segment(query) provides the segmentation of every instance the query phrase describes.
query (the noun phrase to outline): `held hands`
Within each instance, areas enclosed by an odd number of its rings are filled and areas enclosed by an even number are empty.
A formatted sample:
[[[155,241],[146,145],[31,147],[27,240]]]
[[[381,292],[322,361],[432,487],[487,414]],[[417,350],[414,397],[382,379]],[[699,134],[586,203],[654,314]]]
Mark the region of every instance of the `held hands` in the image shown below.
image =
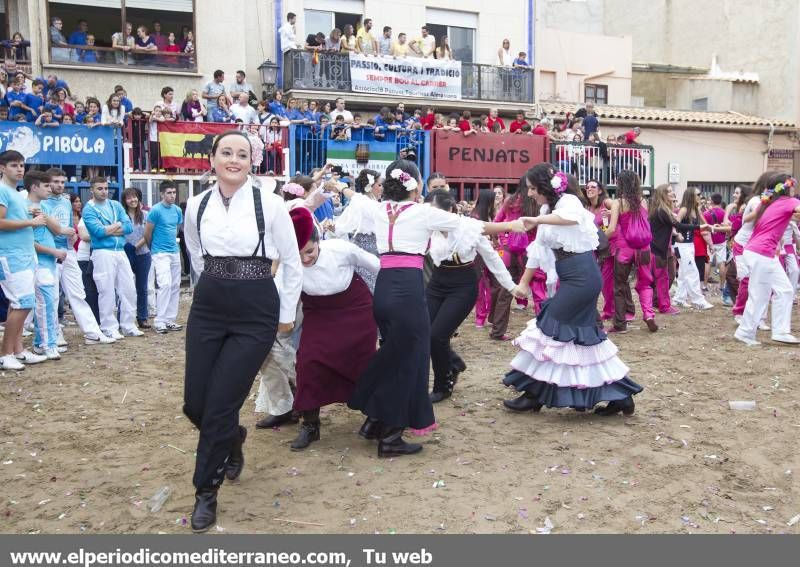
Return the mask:
[[[34,216],[30,221],[32,227],[46,226],[47,218],[44,214],[39,213]]]
[[[285,334],[291,333],[293,331],[294,327],[294,322],[290,322],[288,323],[279,323],[277,329],[278,333]]]
[[[518,285],[513,288],[510,292],[515,298],[520,299],[527,299],[530,294],[530,288]]]
[[[67,251],[63,249],[56,249],[55,253],[53,255],[56,259],[57,260],[62,262],[66,259],[67,255]]]
[[[514,222],[522,222],[524,226],[524,232],[531,230],[537,227],[539,223],[538,217],[520,217],[519,221]]]

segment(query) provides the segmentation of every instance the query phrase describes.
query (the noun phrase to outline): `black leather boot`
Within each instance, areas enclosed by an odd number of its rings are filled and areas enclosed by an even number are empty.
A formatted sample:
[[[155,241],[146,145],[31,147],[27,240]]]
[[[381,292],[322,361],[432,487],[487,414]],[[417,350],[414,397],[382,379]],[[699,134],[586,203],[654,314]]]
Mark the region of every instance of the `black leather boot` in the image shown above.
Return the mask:
[[[194,533],[203,533],[209,530],[216,522],[217,498],[218,487],[197,490],[196,495],[196,499],[193,511],[191,517],[191,528]]]
[[[318,441],[320,437],[319,409],[315,410],[303,412],[303,422],[301,426],[299,434],[291,444],[291,450],[298,451],[305,449],[314,441]]]
[[[402,438],[404,428],[390,428],[385,431],[378,444],[378,457],[390,457],[414,454],[420,452],[423,448],[421,444],[406,443]]]
[[[269,415],[260,420],[256,424],[256,428],[261,429],[270,429],[286,423],[297,423],[298,419],[292,410],[288,412],[277,416]]]
[[[537,401],[527,393],[525,393],[513,400],[504,400],[503,403],[506,408],[519,412],[530,411],[537,413],[539,412],[543,405]]]
[[[632,397],[630,396],[620,401],[611,401],[604,407],[595,409],[595,414],[603,416],[611,416],[621,412],[627,416],[633,415],[635,408],[635,404]]]
[[[363,439],[371,440],[380,439],[382,427],[378,419],[367,417],[360,429],[358,433]]]
[[[434,378],[433,390],[429,396],[431,403],[437,403],[450,397],[458,378],[458,373],[454,370],[441,380]]]
[[[225,475],[227,479],[232,481],[237,479],[240,475],[243,469],[244,463],[243,445],[247,436],[247,430],[244,426],[239,426],[239,438],[231,449],[231,452],[225,466]]]

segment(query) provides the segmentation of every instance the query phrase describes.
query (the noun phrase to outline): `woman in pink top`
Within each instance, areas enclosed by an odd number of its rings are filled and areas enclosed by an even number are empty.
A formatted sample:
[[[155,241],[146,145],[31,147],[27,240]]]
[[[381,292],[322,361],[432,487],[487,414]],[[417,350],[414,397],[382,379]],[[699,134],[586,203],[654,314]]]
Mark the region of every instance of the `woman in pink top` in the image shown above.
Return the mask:
[[[794,197],[797,190],[797,180],[785,174],[774,174],[767,182],[756,217],[752,234],[742,253],[743,264],[750,277],[747,303],[740,324],[733,337],[750,346],[757,345],[756,333],[761,316],[772,298],[771,322],[772,326],[772,340],[789,344],[800,344],[800,340],[793,336],[790,331],[793,288],[779,261],[779,245],[790,220],[800,220],[800,201]]]
[[[650,245],[652,238],[647,209],[644,203],[638,175],[630,170],[624,170],[618,176],[617,181],[619,198],[612,201],[611,214],[608,230],[609,238],[613,235],[615,239],[614,268],[615,312],[612,332],[627,332],[626,307],[624,299],[630,273],[632,269],[636,268],[636,290],[639,297],[645,323],[652,333],[658,330],[653,309],[653,274],[650,268]]]

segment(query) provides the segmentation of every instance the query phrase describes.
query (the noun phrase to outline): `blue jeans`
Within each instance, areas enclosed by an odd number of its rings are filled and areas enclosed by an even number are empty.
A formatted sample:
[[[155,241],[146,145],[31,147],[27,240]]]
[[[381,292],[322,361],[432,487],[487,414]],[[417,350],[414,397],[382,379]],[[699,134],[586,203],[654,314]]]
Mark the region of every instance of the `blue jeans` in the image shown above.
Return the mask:
[[[137,312],[136,319],[140,322],[148,320],[148,302],[147,293],[148,277],[151,265],[151,255],[149,252],[145,254],[137,255],[134,246],[126,244],[125,251],[130,263],[135,279],[135,284],[137,299]]]

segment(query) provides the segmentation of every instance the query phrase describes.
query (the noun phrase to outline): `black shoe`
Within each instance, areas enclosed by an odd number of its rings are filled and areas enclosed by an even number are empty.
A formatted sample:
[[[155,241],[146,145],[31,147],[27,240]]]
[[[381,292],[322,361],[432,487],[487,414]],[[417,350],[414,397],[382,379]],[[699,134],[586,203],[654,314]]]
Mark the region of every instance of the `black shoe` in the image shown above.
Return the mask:
[[[288,412],[277,416],[269,415],[256,423],[256,428],[261,429],[270,429],[286,423],[297,423],[299,419],[293,411]]]
[[[311,443],[320,439],[320,422],[305,422],[301,426],[298,436],[291,442],[291,451],[299,451],[308,447]]]
[[[440,381],[434,378],[434,383],[433,390],[429,396],[431,403],[437,403],[445,399],[449,398],[452,394],[453,389],[458,379],[458,372],[453,371],[447,375],[443,381]]]
[[[244,463],[243,444],[245,441],[247,434],[247,430],[244,426],[239,426],[239,430],[240,434],[239,438],[234,445],[232,449],[225,467],[225,475],[227,479],[232,481],[237,479],[240,475],[243,469]]]
[[[611,401],[604,407],[595,409],[595,414],[603,416],[613,416],[620,412],[627,416],[633,415],[635,408],[635,404],[632,397],[631,396],[620,401]]]
[[[406,443],[402,438],[404,428],[393,428],[386,431],[378,443],[378,457],[390,457],[414,454],[420,452],[423,448],[421,444]]]
[[[196,491],[196,500],[191,517],[191,528],[194,533],[203,533],[209,530],[216,522],[217,496],[218,488],[211,488]]]
[[[461,357],[456,354],[451,362],[453,371],[457,373],[462,373],[466,371],[467,367],[465,363]]]
[[[358,435],[365,439],[370,440],[380,439],[382,427],[380,421],[374,418],[367,417],[359,430]]]
[[[150,329],[151,325],[145,320],[138,320],[137,322],[137,326],[141,329]]]
[[[519,412],[530,411],[538,413],[544,404],[537,402],[535,398],[531,397],[526,393],[525,393],[513,400],[504,400],[503,403],[506,408]]]

